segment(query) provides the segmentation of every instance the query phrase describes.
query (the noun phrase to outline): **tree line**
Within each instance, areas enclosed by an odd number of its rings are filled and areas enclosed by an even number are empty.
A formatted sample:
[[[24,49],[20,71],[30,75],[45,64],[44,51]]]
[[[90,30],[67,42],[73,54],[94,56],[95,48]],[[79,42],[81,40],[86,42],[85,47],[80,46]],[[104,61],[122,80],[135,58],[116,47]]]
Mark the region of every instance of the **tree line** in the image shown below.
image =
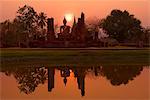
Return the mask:
[[[17,12],[17,14],[14,20],[13,21],[7,20],[3,22],[0,23],[0,47],[24,47],[24,44],[21,43],[25,43],[28,45],[31,40],[35,39],[40,38],[40,39],[45,38],[46,34],[46,27],[47,17],[45,13],[43,12],[37,13],[32,6],[25,5],[24,6],[19,8]],[[90,32],[89,32],[91,36],[96,30],[97,32],[97,27],[103,30],[104,33],[108,35],[109,39],[110,38],[116,39],[119,43],[133,43],[141,41],[146,44],[149,44],[150,40],[150,28],[145,28],[141,26],[141,21],[127,11],[123,11],[116,9],[115,9],[111,11],[111,12],[106,18],[99,20],[98,19],[98,23],[92,23],[92,25],[87,24],[87,27]]]
[[[73,73],[75,78],[80,78],[82,79],[78,80],[78,83],[81,84],[81,80],[84,80],[90,73],[94,79],[94,77],[104,77],[114,86],[119,86],[123,84],[126,85],[130,83],[132,81],[138,76],[140,75],[144,68],[145,67],[139,66],[132,66],[126,65],[123,65],[119,66],[113,66],[107,67],[109,66],[103,66],[99,67],[99,66],[90,67],[86,67],[86,68],[82,66],[75,67],[67,66],[69,67],[64,67],[60,66],[59,68],[58,65],[55,69],[55,67],[41,67],[37,66],[19,67],[10,67],[12,66],[6,67],[2,67],[1,73],[2,72],[6,74],[4,75],[10,76],[14,76],[18,84],[18,87],[20,91],[26,94],[29,94],[35,91],[37,87],[41,84],[43,84],[47,81],[45,80],[50,80],[54,85],[54,79],[51,78],[53,77],[48,76],[48,74],[50,70],[54,71],[56,69],[61,72],[62,70],[66,75],[65,71],[69,71],[69,74],[68,76],[66,77],[70,77],[70,73],[71,69]],[[54,75],[51,76],[55,76],[53,71],[53,73],[49,73]],[[85,83],[82,85],[86,85],[86,81]],[[60,76],[63,77],[65,76]],[[59,84],[58,82],[57,84]]]
[[[46,27],[46,21],[47,17],[45,13],[43,12],[38,13],[30,6],[26,5],[18,9],[16,18],[12,21],[8,20],[5,21],[0,23],[1,42],[1,46],[2,45],[5,47],[19,46],[19,48],[22,44],[20,43],[26,43],[28,44],[30,39],[37,38],[37,36],[42,37],[45,35],[46,31],[45,25]]]

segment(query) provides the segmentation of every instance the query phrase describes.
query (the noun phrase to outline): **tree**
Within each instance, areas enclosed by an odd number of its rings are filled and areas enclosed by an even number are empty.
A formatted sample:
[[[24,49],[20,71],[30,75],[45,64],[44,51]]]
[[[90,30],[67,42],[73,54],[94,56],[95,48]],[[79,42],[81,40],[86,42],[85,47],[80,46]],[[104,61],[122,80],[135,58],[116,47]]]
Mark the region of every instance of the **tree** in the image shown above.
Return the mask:
[[[110,15],[107,16],[106,19],[103,20],[99,25],[100,27],[104,29],[109,36],[110,37],[115,39],[120,42],[132,41],[136,42],[141,35],[142,33],[141,21],[135,18],[134,15],[129,14],[129,12],[125,10],[125,11],[116,10],[112,10]]]
[[[17,39],[16,34],[17,36],[16,31],[16,30],[14,22],[9,21],[11,20],[7,20],[1,23],[0,24],[0,34],[1,42],[0,40],[1,44],[1,47],[11,47],[9,46],[13,47],[11,46],[17,46]]]
[[[14,28],[16,31],[15,30],[16,34],[17,42],[19,47],[23,47],[23,44],[26,44],[28,36],[28,35],[25,30],[23,26],[23,23],[20,23],[18,19],[16,18],[13,20]]]
[[[26,5],[21,8],[20,7],[18,11],[17,12],[17,17],[18,21],[24,25],[24,29],[28,31],[29,32],[31,32],[32,28],[35,28],[33,27],[37,25],[37,18],[38,16],[36,12],[31,6]]]
[[[0,23],[0,39],[1,47],[5,47],[6,45],[6,35],[9,27],[10,21],[8,20],[5,21]]]
[[[41,34],[38,34],[40,38],[41,37],[45,38],[46,33],[46,29],[43,27],[46,26],[46,22],[47,18],[46,14],[43,12],[42,12],[38,14],[38,25],[39,33]]]
[[[18,9],[20,10],[17,11],[17,15],[16,19],[18,24],[19,24],[19,28],[17,29],[21,29],[21,30],[25,37],[24,37],[27,47],[28,45],[29,39],[31,36],[32,38],[35,33],[36,35],[37,26],[38,22],[37,24],[38,18],[38,16],[36,12],[31,6],[26,5],[24,6]]]
[[[150,43],[150,28],[148,26],[147,28],[143,28],[143,36],[142,37],[144,42],[148,44]]]
[[[41,28],[43,31],[44,26],[46,26],[46,19],[47,17],[45,13],[44,12],[40,12],[42,13],[39,13],[38,18],[38,24]]]

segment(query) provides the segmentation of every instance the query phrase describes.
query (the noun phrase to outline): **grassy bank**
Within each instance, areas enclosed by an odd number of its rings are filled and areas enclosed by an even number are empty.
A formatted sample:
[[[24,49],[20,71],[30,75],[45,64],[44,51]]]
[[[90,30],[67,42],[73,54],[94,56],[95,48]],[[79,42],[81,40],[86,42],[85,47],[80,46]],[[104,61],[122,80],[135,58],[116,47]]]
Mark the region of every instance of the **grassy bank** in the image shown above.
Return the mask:
[[[8,66],[27,65],[32,65],[36,64],[53,66],[66,65],[116,65],[120,64],[139,65],[149,65],[150,50],[148,49],[1,49],[1,56],[0,54],[1,62],[1,66]]]

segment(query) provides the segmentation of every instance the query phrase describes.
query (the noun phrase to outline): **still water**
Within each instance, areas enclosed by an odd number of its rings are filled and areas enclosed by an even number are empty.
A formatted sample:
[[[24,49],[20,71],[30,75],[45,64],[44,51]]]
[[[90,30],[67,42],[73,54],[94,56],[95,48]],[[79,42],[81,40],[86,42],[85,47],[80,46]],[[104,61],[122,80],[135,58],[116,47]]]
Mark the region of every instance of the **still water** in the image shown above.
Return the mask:
[[[3,100],[51,100],[55,99],[56,100],[60,100],[64,99],[71,100],[75,99],[77,100],[81,99],[82,100],[150,100],[150,86],[149,82],[150,78],[150,66],[131,66],[125,65],[119,66],[121,65],[109,66],[90,66],[92,67],[81,66],[79,67],[75,66],[69,67],[71,66],[58,66],[54,67],[40,66],[33,66],[31,65],[27,67],[11,67],[2,68],[0,74],[0,81],[1,79],[0,87],[1,91],[0,92],[0,99]]]

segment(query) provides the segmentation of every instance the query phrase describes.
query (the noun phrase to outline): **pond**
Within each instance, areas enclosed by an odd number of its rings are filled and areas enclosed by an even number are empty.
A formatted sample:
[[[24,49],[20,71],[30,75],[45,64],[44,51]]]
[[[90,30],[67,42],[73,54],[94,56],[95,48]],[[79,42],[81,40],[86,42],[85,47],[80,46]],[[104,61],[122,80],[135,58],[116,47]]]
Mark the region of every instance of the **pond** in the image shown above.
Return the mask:
[[[1,80],[1,92],[1,100],[54,100],[52,99],[59,100],[63,100],[61,99],[70,100],[74,100],[72,99],[81,100],[136,100],[146,100],[150,99],[150,87],[149,83],[150,77],[150,66],[133,66],[125,65],[103,66],[55,66],[51,67],[45,66],[38,66],[30,65],[26,67],[2,67],[1,70],[0,74]]]

